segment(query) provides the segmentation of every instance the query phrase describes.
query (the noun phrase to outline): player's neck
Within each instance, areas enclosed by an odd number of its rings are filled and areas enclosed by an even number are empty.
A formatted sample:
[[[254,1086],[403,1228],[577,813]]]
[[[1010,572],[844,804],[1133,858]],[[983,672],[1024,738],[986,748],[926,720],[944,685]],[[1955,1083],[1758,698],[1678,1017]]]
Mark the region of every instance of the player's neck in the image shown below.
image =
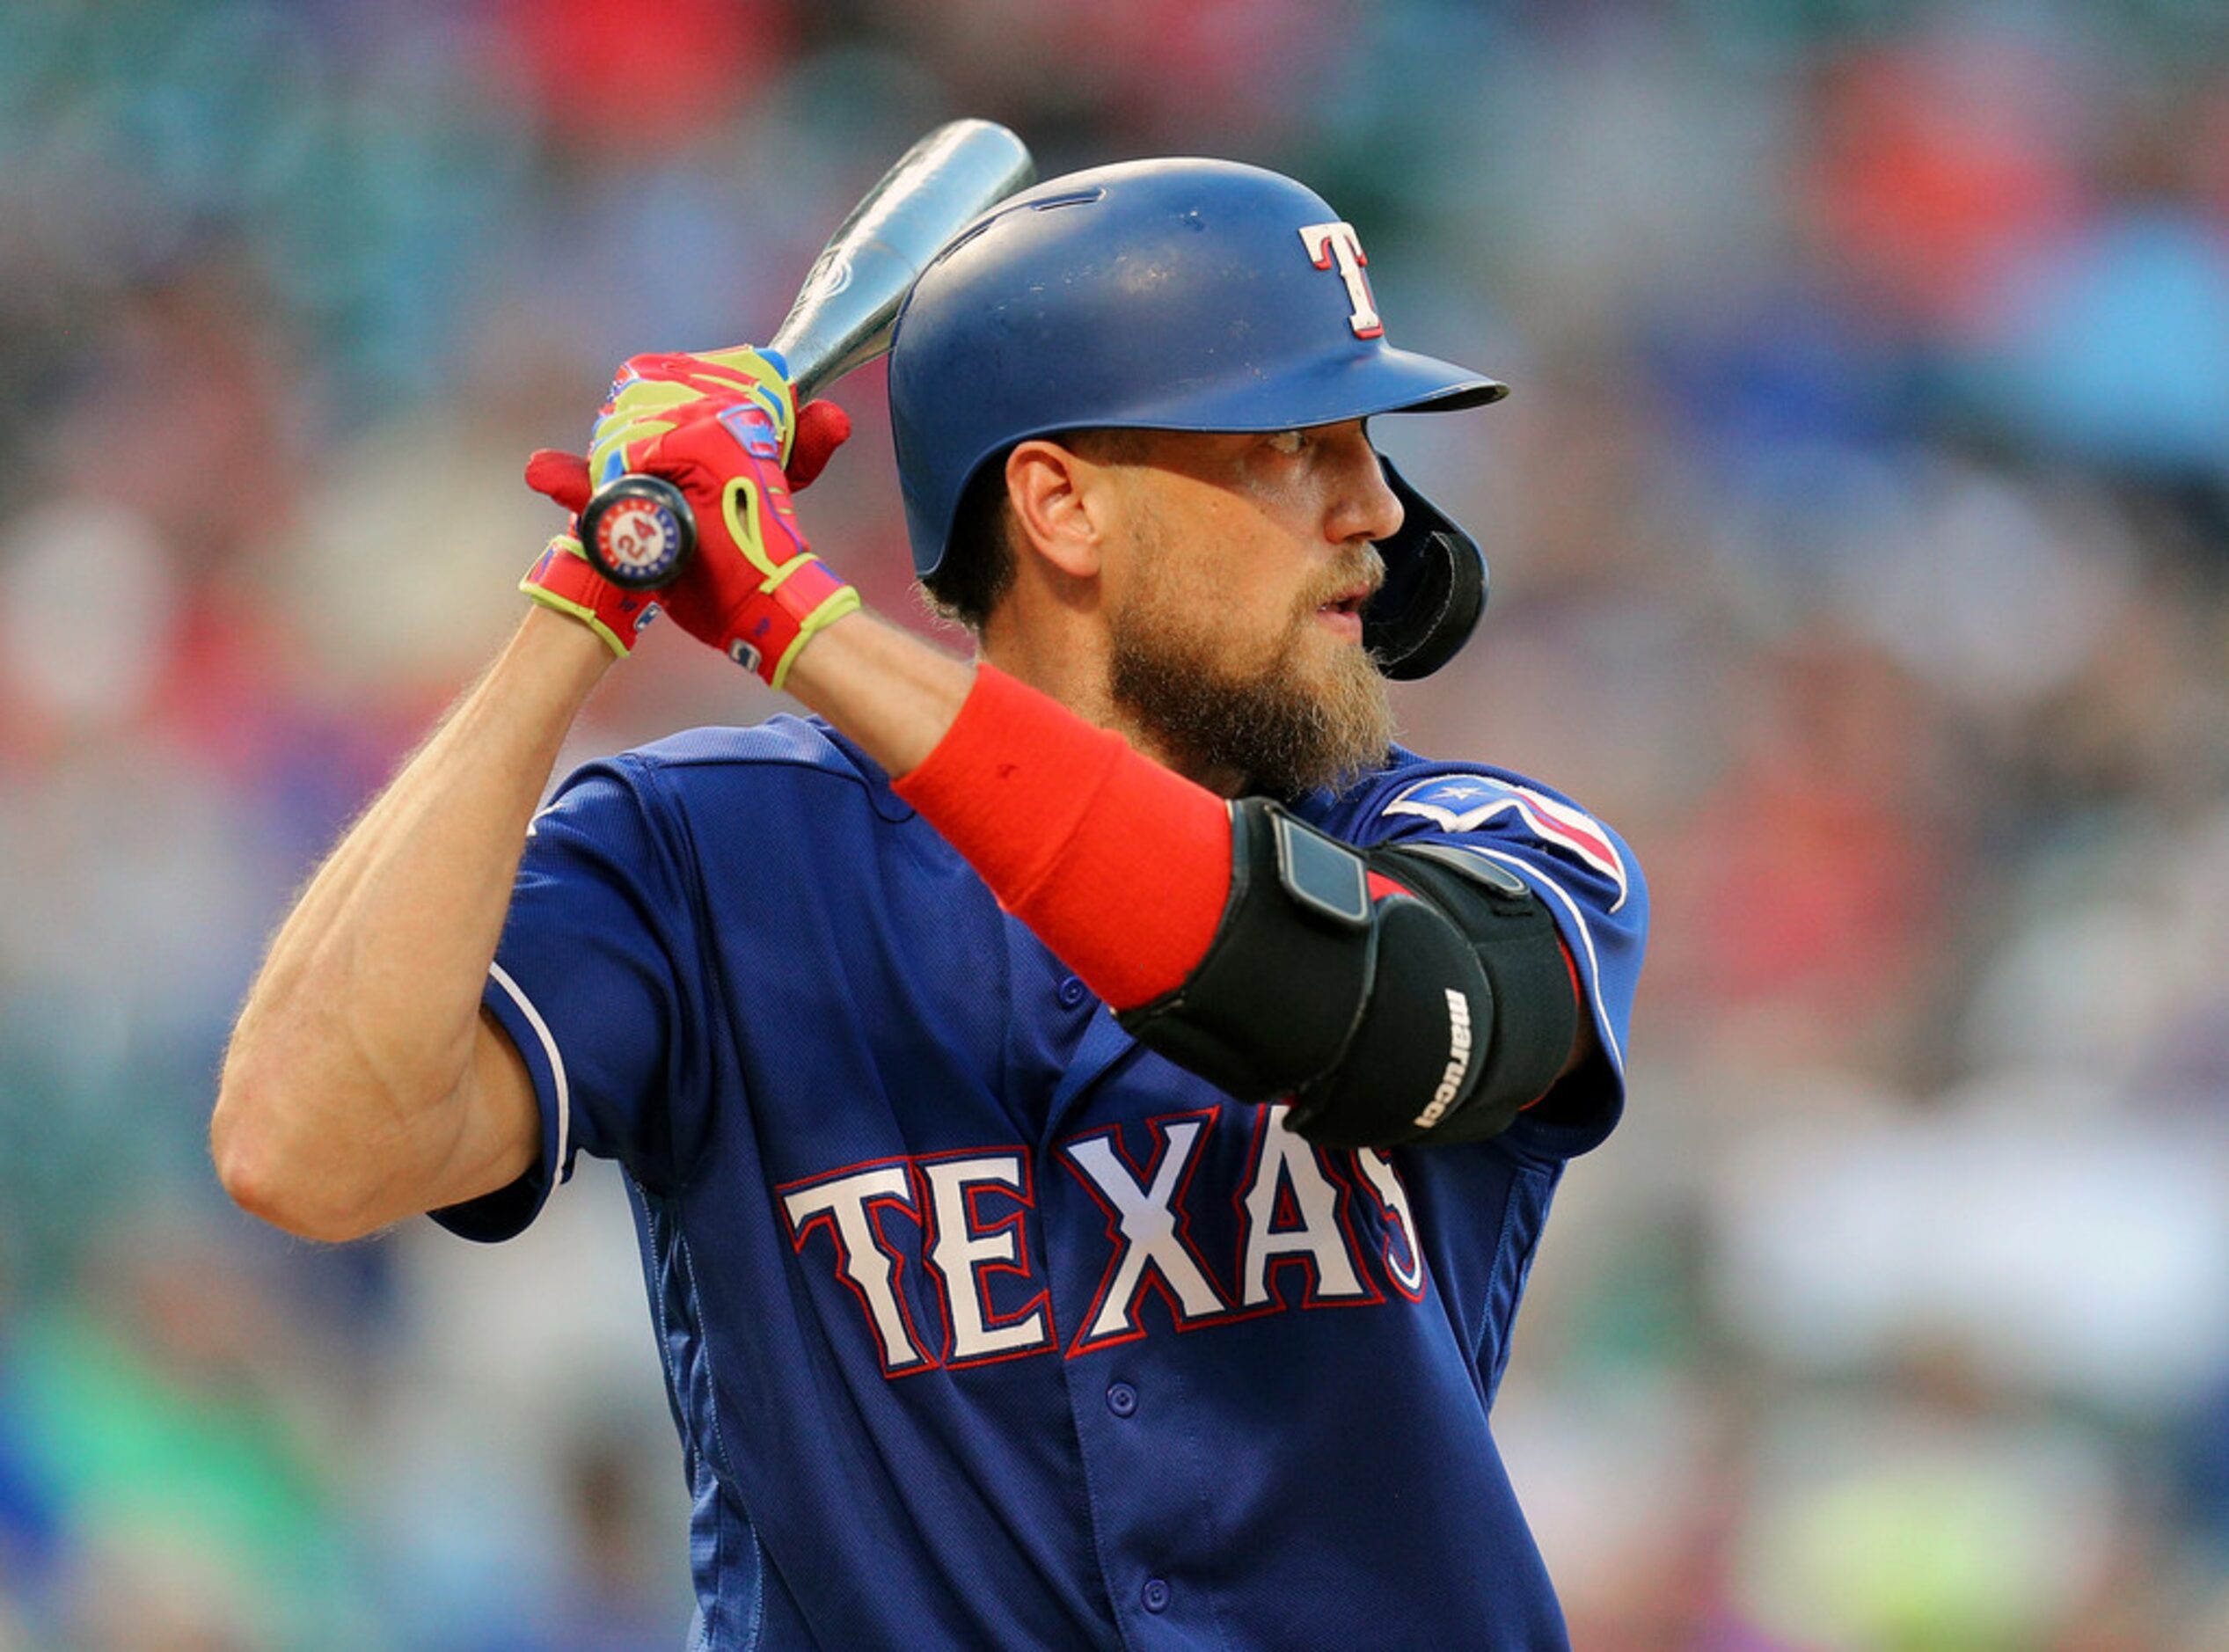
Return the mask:
[[[989,663],[1057,700],[1087,721],[1121,734],[1138,752],[1224,797],[1235,797],[1245,789],[1245,776],[1233,770],[1207,763],[1167,738],[1114,697],[1106,648],[1096,634],[1083,627],[1019,625],[1002,606],[979,640],[979,654]]]

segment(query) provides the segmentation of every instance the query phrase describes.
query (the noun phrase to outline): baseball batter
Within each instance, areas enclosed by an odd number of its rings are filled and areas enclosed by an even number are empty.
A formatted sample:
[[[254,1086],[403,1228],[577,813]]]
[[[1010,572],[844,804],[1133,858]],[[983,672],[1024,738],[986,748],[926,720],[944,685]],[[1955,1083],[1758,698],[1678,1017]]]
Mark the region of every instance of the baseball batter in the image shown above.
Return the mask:
[[[927,590],[976,632],[980,658],[962,662],[878,619],[808,545],[791,499],[844,434],[832,407],[795,408],[781,362],[753,350],[637,357],[622,370],[585,458],[537,455],[530,479],[577,512],[596,484],[639,471],[680,486],[704,538],[687,574],[654,598],[609,584],[561,533],[524,581],[536,606],[487,674],[332,855],[274,942],[230,1050],[213,1134],[225,1186],[246,1207],[298,1233],[346,1239],[420,1211],[471,1239],[500,1240],[528,1225],[586,1151],[625,1173],[691,1492],[698,1646],[723,1648],[1560,1647],[1563,1620],[1488,1427],[1530,1261],[1562,1167],[1613,1128],[1648,902],[1627,848],[1572,800],[1495,766],[1421,757],[1392,743],[1383,676],[1428,673],[1463,644],[1485,595],[1477,548],[1373,450],[1370,417],[1483,405],[1502,385],[1387,343],[1357,233],[1317,195],[1280,175],[1219,162],[1159,160],[1055,179],[990,211],[930,265],[897,320],[889,392],[912,549]],[[581,769],[537,809],[571,720],[658,610],[818,713],[691,732]]]

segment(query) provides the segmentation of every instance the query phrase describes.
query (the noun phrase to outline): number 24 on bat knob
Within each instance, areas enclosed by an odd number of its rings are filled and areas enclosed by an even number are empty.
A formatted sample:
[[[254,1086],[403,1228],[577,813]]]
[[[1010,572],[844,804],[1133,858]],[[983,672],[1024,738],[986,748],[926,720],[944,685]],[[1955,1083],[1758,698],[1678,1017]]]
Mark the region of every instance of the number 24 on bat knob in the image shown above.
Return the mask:
[[[615,479],[596,492],[580,513],[580,535],[586,555],[602,574],[615,583],[632,589],[652,589],[669,583],[681,573],[696,547],[697,531],[693,511],[679,487],[654,475],[630,474]]]

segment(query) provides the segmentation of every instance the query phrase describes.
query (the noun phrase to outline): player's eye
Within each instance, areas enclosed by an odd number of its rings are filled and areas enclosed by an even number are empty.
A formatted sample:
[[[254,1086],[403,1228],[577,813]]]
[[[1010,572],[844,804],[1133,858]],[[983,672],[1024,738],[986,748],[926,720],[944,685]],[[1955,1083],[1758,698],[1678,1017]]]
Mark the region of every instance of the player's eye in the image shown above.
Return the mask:
[[[1268,436],[1266,444],[1274,451],[1286,456],[1297,455],[1304,450],[1309,442],[1309,432],[1296,429],[1276,433]]]

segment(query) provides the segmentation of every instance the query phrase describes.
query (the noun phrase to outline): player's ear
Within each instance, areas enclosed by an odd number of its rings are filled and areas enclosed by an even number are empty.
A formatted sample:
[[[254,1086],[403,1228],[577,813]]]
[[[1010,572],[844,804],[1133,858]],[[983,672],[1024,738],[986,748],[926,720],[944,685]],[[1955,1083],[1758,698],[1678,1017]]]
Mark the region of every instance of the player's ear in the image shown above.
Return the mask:
[[[1112,479],[1106,468],[1055,441],[1039,438],[1019,442],[1007,457],[1005,472],[1008,497],[1023,543],[1017,551],[1034,552],[1070,578],[1093,579],[1100,571],[1102,545],[1112,507]]]

